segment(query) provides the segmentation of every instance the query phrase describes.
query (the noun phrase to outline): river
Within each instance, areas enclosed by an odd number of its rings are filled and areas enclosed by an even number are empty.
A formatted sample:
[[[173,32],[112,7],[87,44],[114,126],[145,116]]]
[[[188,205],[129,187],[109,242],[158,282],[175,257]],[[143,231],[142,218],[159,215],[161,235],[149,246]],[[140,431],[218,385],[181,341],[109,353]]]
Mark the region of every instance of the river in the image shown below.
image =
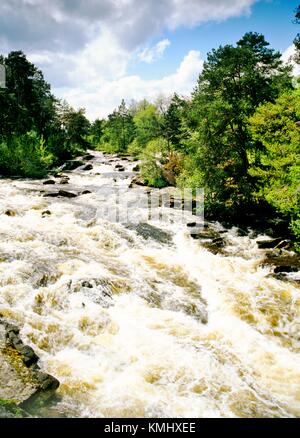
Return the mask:
[[[192,239],[186,224],[176,220],[176,211],[172,221],[150,221],[148,229],[109,220],[97,212],[110,211],[115,202],[108,188],[119,186],[123,188],[123,196],[131,197],[130,179],[125,172],[131,172],[136,163],[93,151],[95,158],[90,162],[94,168],[89,171],[77,170],[68,173],[69,185],[44,186],[41,181],[0,179],[0,313],[20,326],[22,339],[40,355],[42,369],[59,379],[61,384],[58,392],[61,398],[56,407],[62,415],[80,417],[300,417],[300,291],[295,282],[282,281],[271,276],[272,267],[263,265],[264,251],[258,249],[256,238],[252,233],[242,237],[236,228],[225,231],[219,223],[210,224],[210,230],[222,233],[227,244],[223,252],[211,252],[200,239]],[[78,193],[87,190],[91,192],[72,198],[44,197],[59,188]],[[125,173],[115,171],[115,164],[124,165]],[[186,222],[192,219],[187,215]]]

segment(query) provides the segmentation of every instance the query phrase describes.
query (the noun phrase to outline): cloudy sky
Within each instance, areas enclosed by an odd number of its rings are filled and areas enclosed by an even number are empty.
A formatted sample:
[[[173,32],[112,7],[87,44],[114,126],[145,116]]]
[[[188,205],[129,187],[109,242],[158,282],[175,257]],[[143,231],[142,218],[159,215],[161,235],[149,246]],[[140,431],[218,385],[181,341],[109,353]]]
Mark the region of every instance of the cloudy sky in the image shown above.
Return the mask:
[[[208,51],[222,44],[235,43],[247,30],[262,32],[268,41],[287,58],[293,52],[292,41],[298,30],[296,25],[292,22],[299,0],[0,0],[0,42],[2,54],[14,50],[23,50],[33,62],[42,69],[56,96],[64,98],[75,107],[86,107],[88,116],[92,119],[105,116],[115,108],[123,98],[128,102],[144,98],[153,99],[162,94],[167,95],[176,92],[186,96],[192,91]]]

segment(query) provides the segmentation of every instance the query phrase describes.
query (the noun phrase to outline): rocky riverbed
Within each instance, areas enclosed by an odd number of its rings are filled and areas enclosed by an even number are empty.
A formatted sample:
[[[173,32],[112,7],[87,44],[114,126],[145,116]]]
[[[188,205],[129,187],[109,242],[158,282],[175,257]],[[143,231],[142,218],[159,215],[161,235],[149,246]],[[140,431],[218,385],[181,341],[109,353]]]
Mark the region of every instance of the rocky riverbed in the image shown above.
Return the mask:
[[[0,326],[0,398],[12,401],[31,416],[107,417],[299,417],[300,359],[300,320],[299,257],[291,251],[285,239],[272,238],[249,229],[228,228],[217,222],[203,222],[201,212],[195,217],[195,206],[190,210],[182,212],[182,202],[174,188],[160,190],[144,187],[137,164],[128,157],[91,152],[84,157],[66,163],[61,169],[44,180],[0,179],[0,312],[2,319]],[[157,194],[154,207],[149,210],[149,200],[153,194]],[[53,404],[43,401],[55,392],[56,398]]]

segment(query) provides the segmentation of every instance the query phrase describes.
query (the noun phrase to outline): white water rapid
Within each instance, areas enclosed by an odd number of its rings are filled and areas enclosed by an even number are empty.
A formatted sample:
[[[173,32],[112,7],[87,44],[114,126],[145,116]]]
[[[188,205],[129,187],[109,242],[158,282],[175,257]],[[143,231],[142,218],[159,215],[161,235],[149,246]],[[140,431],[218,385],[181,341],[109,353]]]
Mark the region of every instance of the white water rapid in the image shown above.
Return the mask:
[[[40,356],[42,369],[59,379],[61,400],[56,407],[63,415],[81,417],[300,417],[300,292],[296,283],[283,281],[270,276],[271,268],[262,266],[264,251],[258,249],[256,239],[250,236],[240,237],[235,229],[222,233],[227,243],[223,253],[214,254],[204,247],[202,240],[193,240],[185,224],[149,222],[165,232],[146,239],[143,231],[107,220],[97,215],[97,211],[112,208],[113,196],[100,194],[97,189],[118,184],[126,188],[125,196],[131,197],[130,180],[119,171],[120,178],[115,178],[112,173],[119,162],[129,172],[136,164],[96,152],[92,171],[76,170],[69,173],[70,185],[44,186],[41,181],[1,179],[0,188],[0,314],[20,326],[22,339]],[[59,188],[78,193],[87,190],[91,192],[71,199],[44,197],[42,191],[56,192]],[[211,224],[212,229],[223,230],[219,224]]]

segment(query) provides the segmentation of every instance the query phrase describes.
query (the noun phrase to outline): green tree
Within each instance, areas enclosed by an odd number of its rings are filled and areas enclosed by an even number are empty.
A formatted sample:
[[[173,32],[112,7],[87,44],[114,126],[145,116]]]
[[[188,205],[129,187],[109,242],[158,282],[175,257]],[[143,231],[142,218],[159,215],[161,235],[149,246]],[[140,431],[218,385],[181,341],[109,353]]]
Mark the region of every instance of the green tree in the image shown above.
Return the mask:
[[[255,166],[252,167],[251,173],[260,179],[260,189],[257,196],[262,197],[280,212],[290,217],[296,234],[297,228],[300,235],[300,117],[300,89],[282,94],[274,103],[268,103],[259,107],[255,113],[250,119],[250,129],[254,139],[261,143],[262,147],[259,155],[259,159]]]
[[[255,181],[248,171],[252,154],[259,146],[252,138],[248,128],[248,118],[252,115],[259,104],[266,101],[274,101],[282,89],[291,88],[291,67],[283,64],[280,53],[270,49],[263,36],[256,33],[248,33],[238,42],[236,47],[229,45],[216,49],[209,53],[194,93],[191,108],[189,126],[196,131],[186,142],[187,151],[192,157],[187,163],[187,168],[180,183],[185,184],[185,177],[189,171],[194,171],[195,178],[192,185],[205,188],[207,205],[211,209],[222,211],[226,207],[236,209],[250,202]]]
[[[133,140],[135,135],[135,127],[132,115],[126,105],[123,99],[118,109],[108,116],[108,119],[105,126],[104,133],[103,141],[110,144],[115,151],[120,152],[125,152],[130,144]]]
[[[148,102],[144,100],[137,106],[135,114],[133,119],[135,126],[135,136],[138,147],[140,151],[143,150],[148,142],[160,136],[161,132],[161,118],[159,114],[155,105]]]

